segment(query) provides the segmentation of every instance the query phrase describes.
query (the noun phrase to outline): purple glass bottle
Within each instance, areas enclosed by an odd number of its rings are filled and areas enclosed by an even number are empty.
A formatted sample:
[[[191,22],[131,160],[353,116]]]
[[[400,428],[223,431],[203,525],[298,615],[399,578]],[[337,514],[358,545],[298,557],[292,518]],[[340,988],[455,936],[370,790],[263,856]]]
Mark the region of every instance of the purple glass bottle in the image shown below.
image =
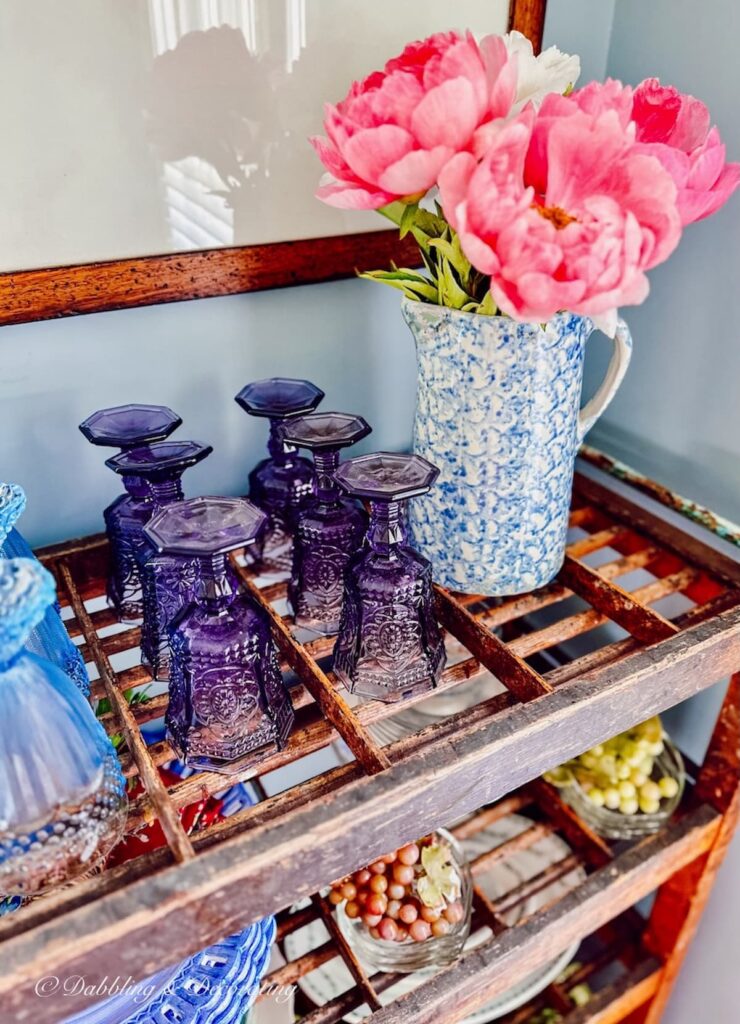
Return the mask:
[[[345,589],[341,624],[334,652],[334,671],[352,693],[389,702],[435,687],[445,663],[444,642],[434,614],[431,564],[408,545],[403,503],[428,491],[440,472],[419,455],[376,453],[346,461],[336,471],[337,484],[349,493],[370,500],[371,513],[366,545],[352,557],[345,575]]]
[[[289,378],[271,378],[247,384],[234,399],[249,415],[269,418],[270,426],[268,445],[270,457],[261,461],[249,475],[249,498],[269,515],[269,522],[261,545],[260,564],[264,572],[289,572],[292,564],[293,535],[298,509],[314,491],[314,471],[310,461],[298,455],[295,447],[287,443],[282,435],[282,426],[286,420],[312,412],[324,397],[324,392],[309,381]]]
[[[183,499],[182,476],[186,469],[200,462],[212,452],[212,447],[193,441],[164,441],[126,451],[107,460],[106,465],[123,476],[134,475],[142,482],[145,492],[137,504],[122,521],[136,561],[141,582],[142,615],[141,645],[142,663],[149,668],[155,679],[167,678],[169,651],[167,640],[167,625],[182,607],[192,599],[196,567],[192,561],[169,555],[159,555],[143,533],[143,528],[153,515],[166,506]]]
[[[171,653],[169,706],[166,715],[167,736],[180,757],[192,767],[234,775],[285,744],[294,721],[293,708],[281,675],[268,620],[248,595],[238,590],[227,567],[229,551],[253,544],[267,524],[267,515],[245,499],[205,496],[178,503],[159,512],[146,527],[146,534],[159,551],[197,562],[195,601],[181,611],[169,627]]]
[[[131,514],[135,515],[147,493],[147,486],[136,475],[122,477],[126,493],[119,496],[103,513],[110,546],[110,562],[107,586],[108,601],[123,621],[136,621],[142,614],[141,584],[138,566],[126,527]],[[81,432],[92,444],[124,450],[166,439],[182,422],[181,418],[165,405],[128,404],[96,411],[79,425]]]
[[[289,444],[310,449],[313,453],[316,475],[316,495],[299,510],[294,543],[293,565],[288,590],[288,598],[297,625],[328,635],[338,632],[342,601],[344,569],[360,544],[367,524],[367,517],[360,503],[342,496],[334,478],[339,461],[339,451],[367,436],[372,429],[362,417],[340,412],[314,413],[288,421],[282,429]]]

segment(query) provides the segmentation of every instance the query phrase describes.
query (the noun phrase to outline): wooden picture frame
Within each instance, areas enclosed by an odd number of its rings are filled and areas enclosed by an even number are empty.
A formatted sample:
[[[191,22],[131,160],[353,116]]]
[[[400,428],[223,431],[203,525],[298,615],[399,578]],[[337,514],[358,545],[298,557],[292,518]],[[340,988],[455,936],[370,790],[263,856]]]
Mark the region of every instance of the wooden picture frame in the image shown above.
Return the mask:
[[[0,326],[95,312],[238,293],[299,284],[315,283],[353,276],[357,267],[386,266],[392,259],[403,266],[418,256],[413,239],[399,240],[396,229],[254,245],[230,247],[11,272],[0,274]],[[510,0],[509,27],[529,36],[537,53],[541,46],[547,0]]]

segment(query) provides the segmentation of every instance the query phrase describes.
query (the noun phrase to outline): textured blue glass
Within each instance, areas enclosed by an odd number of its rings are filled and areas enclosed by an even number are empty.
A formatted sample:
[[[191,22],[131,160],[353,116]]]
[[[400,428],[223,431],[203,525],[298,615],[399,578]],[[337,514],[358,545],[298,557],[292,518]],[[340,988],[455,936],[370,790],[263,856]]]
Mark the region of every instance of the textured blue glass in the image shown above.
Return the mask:
[[[259,991],[261,981],[268,967],[270,951],[275,935],[275,918],[268,917],[186,959],[176,966],[165,969],[125,990],[66,1020],[63,1024],[240,1024]],[[221,813],[225,817],[238,813],[255,802],[244,783],[238,783],[219,797],[222,801]],[[170,762],[166,768],[184,779],[195,777],[198,773],[181,762]],[[118,978],[121,987],[130,979]]]
[[[55,595],[53,577],[34,559],[8,559],[0,561],[0,790],[0,892],[8,895],[37,893],[91,872],[121,837],[126,815],[126,785],[113,747],[86,700],[64,672],[49,661],[25,649],[29,632],[39,623]]]
[[[268,964],[271,947],[275,934],[275,919],[271,917],[254,924],[247,929],[209,947],[173,968],[167,968],[129,990],[66,1020],[63,1024],[217,1024],[240,1024],[259,991],[259,986]]]
[[[55,601],[46,610],[42,618],[29,635],[26,646],[30,651],[48,659],[64,671],[85,696],[89,696],[90,688],[89,678],[81,655],[69,636],[60,617],[58,606]],[[0,558],[35,558],[29,545],[14,526],[25,507],[26,501],[25,494],[21,486],[0,483]]]

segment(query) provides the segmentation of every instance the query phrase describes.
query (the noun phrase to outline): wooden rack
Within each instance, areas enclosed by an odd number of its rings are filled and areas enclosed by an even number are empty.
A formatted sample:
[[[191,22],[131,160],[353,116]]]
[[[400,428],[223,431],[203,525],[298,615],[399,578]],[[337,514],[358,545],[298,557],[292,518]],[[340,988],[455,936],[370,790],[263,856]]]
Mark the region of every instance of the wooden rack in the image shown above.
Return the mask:
[[[140,664],[117,672],[113,663],[138,646],[139,629],[112,630],[116,619],[101,603],[108,549],[103,535],[48,548],[39,554],[58,579],[61,603],[72,610],[68,625],[96,670],[92,694],[111,703],[103,722],[110,733],[123,734],[122,763],[127,776],[139,778],[145,792],[130,805],[130,828],[158,819],[168,844],[82,883],[35,901],[0,922],[0,1014],[4,1021],[49,1024],[93,1001],[89,996],[67,997],[63,1008],[34,994],[39,977],[83,975],[91,982],[112,972],[142,978],[269,913],[279,912],[282,936],[309,914],[327,914],[316,893],[328,883],[405,842],[471,813],[467,829],[521,807],[564,836],[589,875],[571,894],[511,928],[494,928],[494,937],[410,995],[372,1014],[376,1024],[455,1022],[577,940],[593,934],[601,951],[579,969],[590,978],[609,962],[625,968],[584,1008],[570,1010],[557,986],[545,994],[570,1022],[657,1021],[737,817],[740,764],[737,679],[731,686],[706,760],[676,819],[656,836],[617,851],[599,839],[538,779],[542,772],[730,675],[740,666],[740,567],[732,557],[601,483],[579,475],[576,482],[568,557],[556,582],[534,593],[501,601],[437,590],[437,617],[467,654],[445,670],[440,686],[445,690],[491,671],[507,691],[385,747],[374,740],[371,728],[399,708],[368,700],[351,709],[330,672],[331,639],[299,644],[283,614],[284,583],[258,589],[250,570],[239,568],[244,584],[270,614],[298,718],[288,746],[259,766],[260,777],[343,739],[355,758],[188,836],[177,810],[225,788],[225,776],[205,771],[167,787],[156,770],[174,757],[166,741],[146,747],[140,726],[164,714],[166,695],[130,708],[124,693],[150,679]],[[350,1005],[371,1001],[392,982],[378,975],[361,980],[337,1005],[312,1010],[305,1019],[313,1024],[339,1020]],[[656,887],[659,894],[647,923],[628,909]],[[335,933],[322,956],[351,956]],[[295,978],[310,969],[310,960],[283,968],[280,978]],[[491,921],[492,910],[478,894],[475,912]],[[296,901],[314,896],[308,911],[286,912]]]

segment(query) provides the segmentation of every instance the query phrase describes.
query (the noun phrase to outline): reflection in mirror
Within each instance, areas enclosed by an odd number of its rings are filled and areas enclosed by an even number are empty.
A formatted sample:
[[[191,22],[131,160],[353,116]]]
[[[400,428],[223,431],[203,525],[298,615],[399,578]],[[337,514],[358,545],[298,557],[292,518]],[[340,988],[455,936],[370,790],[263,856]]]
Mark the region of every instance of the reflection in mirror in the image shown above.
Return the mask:
[[[509,0],[427,0],[422,4],[382,0],[360,5],[334,0],[105,0],[74,0],[41,6],[38,0],[3,0],[0,27],[0,66],[9,83],[0,112],[0,132],[14,141],[0,167],[0,188],[15,198],[12,209],[3,210],[0,226],[0,271],[14,271],[231,246],[242,246],[384,229],[384,223],[361,212],[330,209],[313,199],[321,168],[306,139],[321,130],[323,103],[340,99],[349,81],[368,74],[411,40],[439,30],[468,27],[479,34],[507,30]]]

